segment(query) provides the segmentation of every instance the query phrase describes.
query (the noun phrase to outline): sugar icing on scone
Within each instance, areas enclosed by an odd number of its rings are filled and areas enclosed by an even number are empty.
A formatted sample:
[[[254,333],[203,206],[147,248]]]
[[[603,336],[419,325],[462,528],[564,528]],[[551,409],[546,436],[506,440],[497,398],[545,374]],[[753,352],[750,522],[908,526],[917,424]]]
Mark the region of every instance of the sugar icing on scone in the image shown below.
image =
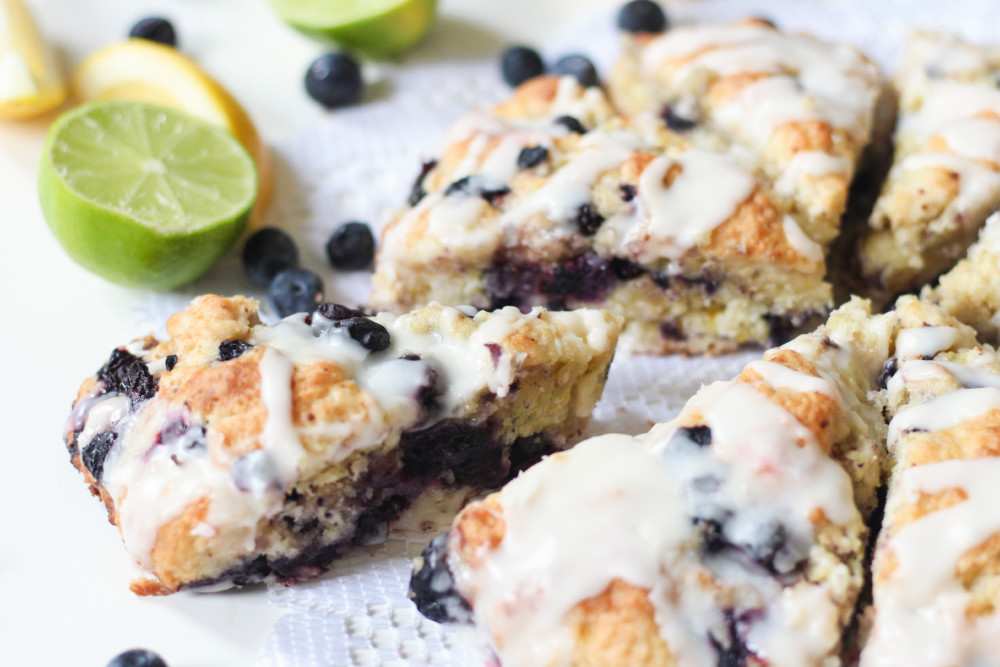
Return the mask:
[[[722,352],[777,336],[830,307],[831,289],[824,281],[823,248],[805,233],[771,184],[725,153],[694,146],[651,116],[629,120],[615,116],[601,88],[583,88],[571,78],[539,77],[520,86],[512,99],[488,113],[478,113],[459,121],[441,158],[421,172],[408,208],[386,226],[377,260],[372,301],[379,308],[403,310],[431,300],[489,307],[512,304],[524,309],[540,304],[557,310],[598,304],[624,317],[631,349],[646,352]]]
[[[897,306],[902,328],[896,339],[895,372],[887,382],[887,410],[891,417],[887,444],[895,460],[884,519],[873,566],[874,611],[870,638],[862,654],[861,666],[905,665],[909,667],[967,665],[983,666],[1000,665],[1000,487],[1000,359],[992,348],[978,346],[971,331],[933,307],[906,296]]]
[[[921,293],[922,298],[937,304],[963,322],[975,328],[981,341],[995,346],[1000,343],[1000,212],[989,217],[981,230],[979,239],[969,249],[965,258],[961,260],[949,271],[941,276],[936,286],[926,286]]]
[[[490,487],[543,453],[568,446],[585,424],[602,389],[621,325],[613,315],[594,310],[559,313],[509,308],[491,313],[433,305],[399,316],[381,314],[373,317],[330,303],[267,327],[259,322],[254,300],[205,295],[168,320],[169,340],[147,337],[115,351],[105,366],[82,386],[65,433],[73,461],[105,504],[131,555],[155,578],[132,586],[139,593],[169,592],[182,588],[228,587],[268,579],[291,581],[320,574],[343,546],[369,538],[428,485]]]
[[[433,542],[416,568],[410,591],[422,612],[437,620],[470,621],[486,632],[503,665],[836,665],[842,634],[851,618],[862,583],[867,530],[864,521],[876,506],[875,491],[880,478],[878,448],[886,433],[878,407],[867,400],[888,351],[895,315],[871,317],[866,303],[855,300],[834,314],[826,327],[767,353],[732,381],[713,383],[693,397],[675,420],[638,437],[603,435],[541,461],[495,494],[465,508],[446,537]]]
[[[930,281],[958,260],[975,238],[985,219],[1000,206],[1000,89],[996,88],[1000,69],[1000,48],[969,45],[949,35],[916,31],[909,41],[904,67],[897,78],[901,113],[896,132],[894,163],[869,222],[870,231],[859,247],[862,269],[869,283],[890,295],[913,290]]]
[[[654,113],[697,144],[727,142],[734,144],[734,152],[773,181],[775,194],[810,237],[825,245],[836,236],[858,158],[871,137],[875,106],[881,89],[876,66],[853,47],[823,42],[806,36],[783,34],[765,21],[752,19],[732,24],[679,26],[660,35],[638,34],[625,36],[626,53],[617,64],[609,83],[615,103],[631,114]]]

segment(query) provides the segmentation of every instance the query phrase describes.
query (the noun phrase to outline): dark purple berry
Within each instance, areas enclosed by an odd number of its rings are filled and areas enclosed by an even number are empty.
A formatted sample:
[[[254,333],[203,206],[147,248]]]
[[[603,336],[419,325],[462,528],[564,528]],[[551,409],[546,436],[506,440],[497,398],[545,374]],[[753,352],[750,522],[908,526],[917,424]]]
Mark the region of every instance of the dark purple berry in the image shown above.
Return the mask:
[[[305,76],[305,85],[308,95],[328,109],[354,104],[360,97],[364,88],[360,68],[356,60],[346,53],[337,52],[323,55],[312,62]]]
[[[102,478],[105,461],[110,451],[117,439],[117,432],[109,430],[98,434],[94,436],[81,453],[81,461],[86,468],[96,480],[100,481]]]
[[[350,336],[371,352],[378,352],[387,348],[391,340],[388,330],[382,325],[372,320],[362,317],[358,317],[342,321],[340,325],[346,327]]]
[[[567,128],[570,132],[578,134],[586,134],[588,131],[577,118],[567,115],[556,117],[553,121],[555,125]]]
[[[375,252],[375,239],[369,226],[361,222],[352,221],[343,224],[334,231],[326,245],[327,256],[331,264],[335,269],[344,270],[361,270],[370,267],[373,261]]]
[[[133,409],[139,402],[150,399],[155,395],[157,388],[157,381],[150,372],[146,364],[137,359],[129,368],[121,384],[121,391],[130,398],[130,403]]]
[[[625,281],[634,279],[646,273],[646,269],[640,265],[627,259],[623,258],[613,257],[609,263],[609,267],[613,274],[619,279]]]
[[[408,200],[409,206],[416,206],[423,198],[427,193],[423,185],[425,178],[429,173],[437,164],[436,159],[431,161],[423,162],[419,173],[413,184]]]
[[[678,430],[683,433],[687,438],[699,446],[702,447],[710,445],[712,441],[712,436],[711,429],[707,426],[696,426],[692,427],[685,427]]]
[[[322,280],[313,272],[298,268],[291,268],[278,273],[270,284],[268,292],[271,304],[279,316],[283,318],[299,312],[311,313],[322,300],[324,291]]]
[[[417,389],[416,399],[422,410],[421,420],[426,420],[438,414],[442,409],[441,397],[443,393],[439,385],[440,375],[437,370],[428,364],[425,371],[425,382]]]
[[[253,283],[259,286],[267,287],[276,275],[283,270],[297,266],[299,259],[299,255],[295,242],[286,232],[274,227],[267,227],[259,230],[248,239],[243,249],[242,258],[245,270]]]
[[[319,305],[316,312],[323,317],[332,321],[338,321],[347,319],[364,317],[364,313],[360,310],[354,309],[338,304],[328,302],[324,302]]]
[[[729,547],[725,539],[723,526],[721,522],[715,519],[695,517],[694,523],[702,528],[701,539],[701,548],[704,553],[709,554],[715,554],[720,552]]]
[[[727,636],[720,640],[713,634],[709,633],[709,640],[718,655],[717,667],[746,667],[750,658],[755,655],[747,646],[741,635],[738,621],[733,610],[726,610],[725,614],[727,630]]]
[[[218,357],[218,361],[226,361],[234,359],[240,356],[245,352],[254,346],[242,340],[227,340],[220,343]]]
[[[887,387],[888,381],[898,372],[898,362],[897,358],[893,357],[887,360],[883,365],[882,370],[877,379],[877,383],[878,387],[883,389]]]
[[[666,30],[668,26],[667,17],[659,4],[650,0],[632,0],[624,5],[619,12],[617,22],[618,27],[624,31],[634,33],[642,32],[647,33],[660,33]]]
[[[168,355],[165,359],[165,367],[167,371],[172,371],[178,362],[178,355]]]
[[[572,54],[559,59],[555,64],[553,68],[554,73],[563,76],[572,76],[577,79],[581,86],[588,87],[598,85],[599,81],[596,69],[591,61],[585,56],[577,54]]]
[[[504,80],[508,85],[515,87],[528,80],[544,73],[545,69],[544,63],[537,51],[525,46],[515,46],[508,48],[501,56],[501,69]]]
[[[528,169],[534,167],[543,162],[548,158],[549,150],[543,146],[530,146],[522,149],[519,154],[517,160],[517,165],[519,169]]]
[[[412,574],[407,597],[413,600],[419,612],[432,621],[467,623],[471,621],[471,608],[456,590],[454,578],[447,565],[446,553],[449,535],[445,534],[434,538],[423,552]]]
[[[177,39],[175,30],[171,22],[164,18],[160,17],[149,17],[141,20],[132,27],[129,33],[129,37],[147,40],[172,47],[177,47]]]
[[[619,187],[621,198],[623,202],[631,202],[635,197],[637,193],[636,185],[628,184],[621,184]]]
[[[475,174],[460,178],[449,185],[445,190],[445,196],[479,196],[492,206],[496,207],[501,199],[510,192],[510,188],[505,185],[492,183],[481,175]]]
[[[579,208],[575,218],[575,222],[581,234],[585,236],[593,236],[604,222],[604,218],[596,212],[596,208],[589,204],[584,204]]]
[[[668,128],[675,132],[685,132],[694,128],[698,125],[698,121],[680,115],[672,106],[666,106],[661,113],[661,117]]]

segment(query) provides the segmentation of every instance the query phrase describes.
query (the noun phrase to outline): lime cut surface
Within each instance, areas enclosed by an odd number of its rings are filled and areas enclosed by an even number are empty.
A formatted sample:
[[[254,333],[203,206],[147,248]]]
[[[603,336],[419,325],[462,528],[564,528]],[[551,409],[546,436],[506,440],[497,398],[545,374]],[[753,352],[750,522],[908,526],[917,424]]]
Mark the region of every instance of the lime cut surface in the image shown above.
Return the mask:
[[[308,34],[333,41],[347,48],[359,51],[372,57],[383,57],[400,52],[412,46],[426,34],[434,20],[437,0],[270,0],[274,9],[285,22],[297,29]]]
[[[237,238],[245,225],[256,196],[256,173],[253,161],[241,144],[226,131],[177,110],[143,103],[106,100],[81,107],[62,116],[51,128],[40,167],[39,188],[41,205],[50,228],[71,257],[82,266],[107,279],[125,285],[167,289],[187,283],[204,273]]]

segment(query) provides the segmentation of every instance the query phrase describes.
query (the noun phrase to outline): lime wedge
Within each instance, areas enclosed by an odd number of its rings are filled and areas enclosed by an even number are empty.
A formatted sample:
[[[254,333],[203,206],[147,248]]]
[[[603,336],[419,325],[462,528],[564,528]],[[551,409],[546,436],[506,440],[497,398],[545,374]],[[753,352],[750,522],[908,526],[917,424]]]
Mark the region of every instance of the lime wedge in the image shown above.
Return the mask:
[[[238,141],[226,131],[180,111],[144,103],[104,99],[78,108],[63,115],[50,130],[40,167],[39,190],[42,209],[49,226],[68,254],[81,266],[115,283],[165,290],[187,283],[204,273],[240,235],[255,200],[257,176],[252,159]]]
[[[270,0],[274,9],[285,22],[304,33],[333,41],[346,48],[358,51],[373,57],[383,57],[400,52],[412,46],[426,34],[434,20],[437,0]]]

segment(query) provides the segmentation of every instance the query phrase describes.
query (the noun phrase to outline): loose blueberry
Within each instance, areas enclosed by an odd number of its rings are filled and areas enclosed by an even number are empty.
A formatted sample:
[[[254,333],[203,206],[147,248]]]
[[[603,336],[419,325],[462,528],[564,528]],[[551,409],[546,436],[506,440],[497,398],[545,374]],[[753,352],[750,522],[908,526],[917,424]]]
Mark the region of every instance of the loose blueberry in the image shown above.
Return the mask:
[[[375,239],[369,226],[361,222],[347,222],[336,229],[331,236],[326,245],[327,256],[331,264],[335,269],[344,270],[361,270],[370,267],[373,261],[375,252]]]
[[[165,367],[167,371],[172,371],[178,362],[178,355],[168,355],[165,359]]]
[[[519,154],[517,160],[517,165],[519,169],[528,169],[536,166],[545,161],[548,157],[549,152],[547,148],[543,146],[530,146],[522,149]]]
[[[599,82],[596,69],[592,62],[586,57],[582,55],[574,54],[565,56],[557,61],[553,67],[553,71],[560,76],[573,76],[584,87],[596,86]]]
[[[218,361],[226,361],[234,359],[240,356],[245,352],[254,346],[242,340],[227,340],[220,343],[218,357]]]
[[[117,439],[117,433],[113,431],[106,431],[96,435],[83,450],[81,454],[81,461],[86,468],[96,480],[100,481],[102,478],[105,461],[110,451]]]
[[[171,22],[164,18],[160,17],[149,17],[141,20],[134,25],[128,34],[132,38],[144,39],[150,41],[173,47],[177,47],[177,39],[175,30]]]
[[[441,622],[463,622],[467,623],[471,621],[471,608],[456,590],[454,578],[447,565],[446,553],[449,535],[445,534],[434,538],[423,552],[412,574],[407,597],[413,600],[419,612],[432,621]]]
[[[291,268],[278,273],[270,284],[268,292],[270,301],[277,314],[283,318],[299,312],[312,312],[323,298],[324,288],[322,281],[315,273],[304,269]]]
[[[621,184],[619,187],[621,198],[623,202],[631,202],[635,197],[637,193],[636,186],[629,184]]]
[[[572,133],[581,134],[586,134],[588,130],[582,124],[577,118],[567,115],[563,115],[554,119],[554,124],[565,127]]]
[[[412,187],[408,199],[408,203],[412,206],[416,206],[423,198],[427,193],[423,185],[425,178],[429,173],[437,164],[437,160],[432,160],[422,163],[421,169]]]
[[[344,320],[341,325],[346,327],[350,336],[368,350],[374,352],[382,351],[388,347],[391,339],[388,330],[382,325],[372,320],[362,317]]]
[[[322,55],[311,64],[305,76],[305,85],[308,95],[328,109],[354,104],[360,97],[363,90],[363,84],[360,67],[354,58],[345,53],[336,52]]]
[[[332,321],[339,321],[352,318],[359,318],[364,317],[364,313],[360,310],[354,309],[338,304],[328,302],[324,302],[319,305],[316,311],[321,316]]]
[[[244,267],[253,284],[264,287],[268,286],[277,274],[283,270],[297,266],[299,259],[299,255],[295,242],[285,231],[272,227],[266,227],[253,234],[247,241],[243,249],[242,258]]]
[[[678,132],[683,132],[691,130],[698,125],[697,121],[685,117],[681,115],[671,106],[666,106],[661,113],[661,117],[668,128],[673,131]]]
[[[507,49],[501,57],[501,69],[504,80],[508,85],[515,87],[528,80],[544,73],[545,67],[542,59],[538,52],[528,47],[522,46],[514,46]]]
[[[578,210],[575,220],[577,226],[581,234],[585,236],[593,236],[604,222],[604,218],[596,212],[596,208],[589,204],[584,204]]]
[[[649,33],[662,33],[668,26],[667,17],[659,4],[650,0],[633,0],[624,5],[619,12],[617,22],[618,27],[624,31],[634,33],[642,32]]]

